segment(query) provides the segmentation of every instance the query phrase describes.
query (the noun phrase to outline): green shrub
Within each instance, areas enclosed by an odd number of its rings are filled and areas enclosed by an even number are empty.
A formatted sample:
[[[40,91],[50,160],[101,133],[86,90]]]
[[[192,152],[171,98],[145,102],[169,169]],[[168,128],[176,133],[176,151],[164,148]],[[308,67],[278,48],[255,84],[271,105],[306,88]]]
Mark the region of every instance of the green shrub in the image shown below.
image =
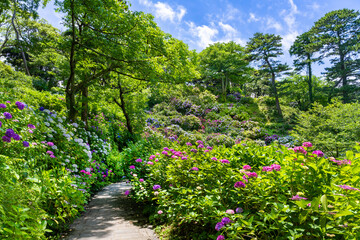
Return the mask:
[[[344,153],[347,150],[351,149],[355,142],[360,140],[360,103],[344,104],[336,102],[325,107],[319,104],[314,104],[313,108],[308,111],[310,112],[305,112],[300,115],[298,120],[299,124],[295,126],[292,135],[300,141],[310,141],[317,147],[322,149],[331,156],[337,156]]]
[[[305,148],[309,153],[304,154],[282,146],[260,146],[247,141],[231,148],[215,147],[211,150],[204,148],[199,144],[191,146],[170,146],[162,153],[156,156],[157,161],[152,165],[146,164],[139,167],[138,171],[148,172],[141,182],[135,174],[132,179],[133,188],[131,196],[142,201],[156,201],[159,206],[153,208],[152,221],[159,223],[166,223],[173,227],[164,238],[190,239],[214,239],[221,234],[228,239],[325,239],[332,237],[336,239],[360,239],[360,208],[358,201],[360,194],[359,176],[360,170],[360,153],[347,152],[347,160],[329,159],[310,153],[317,148]],[[356,150],[360,151],[359,145]]]

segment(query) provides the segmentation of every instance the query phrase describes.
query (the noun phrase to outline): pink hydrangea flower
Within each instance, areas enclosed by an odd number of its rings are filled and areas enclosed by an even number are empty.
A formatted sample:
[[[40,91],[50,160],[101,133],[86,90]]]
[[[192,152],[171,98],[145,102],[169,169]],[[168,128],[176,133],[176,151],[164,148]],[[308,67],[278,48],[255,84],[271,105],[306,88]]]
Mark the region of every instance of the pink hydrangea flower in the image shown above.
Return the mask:
[[[235,214],[234,210],[230,209],[229,209],[225,211],[227,212],[225,213],[230,214]]]
[[[301,145],[304,147],[312,147],[313,146],[311,142],[305,142]]]
[[[307,198],[303,197],[298,196],[300,195],[296,195],[291,198],[289,199],[297,201],[302,200],[307,200]]]
[[[139,158],[139,159],[134,160],[137,162],[142,162],[142,159]]]
[[[252,177],[257,178],[258,176],[256,172],[247,172],[246,175],[251,178]]]
[[[242,169],[247,170],[251,170],[251,166],[247,165],[246,165],[242,167],[244,168]]]
[[[135,169],[135,167],[136,166],[133,165],[129,166],[129,169]]]
[[[149,165],[153,165],[154,163],[150,161],[148,161],[147,164]]]
[[[323,157],[324,155],[324,153],[323,152],[319,150],[316,150],[311,153],[314,154],[318,156],[319,157]]]
[[[164,211],[160,210],[157,212],[159,215],[163,214],[163,212]]]
[[[301,146],[296,146],[295,148],[294,146],[294,150],[293,148],[294,152],[299,152],[305,154],[307,154],[306,150]]]
[[[226,164],[230,163],[229,160],[225,159],[221,160],[222,163],[226,163]]]

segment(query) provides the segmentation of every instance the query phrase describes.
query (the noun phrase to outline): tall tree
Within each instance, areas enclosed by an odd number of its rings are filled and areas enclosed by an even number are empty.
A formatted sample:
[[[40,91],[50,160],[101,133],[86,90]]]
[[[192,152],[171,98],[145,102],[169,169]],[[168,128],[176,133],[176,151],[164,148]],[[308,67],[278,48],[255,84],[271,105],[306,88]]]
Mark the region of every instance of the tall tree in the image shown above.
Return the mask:
[[[130,11],[126,2],[114,0],[95,0],[91,1],[79,0],[58,0],[56,3],[65,15],[64,19],[65,25],[68,29],[63,37],[62,46],[68,57],[68,77],[66,81],[66,97],[69,113],[68,118],[74,121],[78,113],[79,104],[76,95],[82,93],[82,102],[86,101],[90,86],[100,80],[109,82],[112,78],[111,72],[138,81],[155,81],[159,79],[163,81],[175,80],[193,71],[187,67],[190,60],[186,45],[174,39],[169,35],[163,33],[153,21],[153,16],[139,12]],[[110,84],[119,88],[119,82],[123,96],[127,91],[125,83],[116,76],[116,84]],[[87,104],[82,104],[82,120],[87,121]],[[121,98],[119,102],[121,108]]]
[[[281,40],[283,39],[278,35],[271,34],[255,33],[254,35],[247,44],[247,50],[251,55],[251,59],[256,62],[259,62],[260,71],[265,74],[271,74],[271,79],[272,91],[275,98],[278,115],[282,118],[282,113],[279,101],[278,92],[276,84],[276,77],[289,69],[288,65],[280,63],[281,62],[275,59],[283,54]]]
[[[312,71],[312,63],[320,61],[320,57],[314,57],[316,49],[315,49],[313,43],[312,45],[313,39],[311,39],[311,32],[305,32],[297,37],[290,49],[289,52],[291,56],[295,56],[297,57],[294,61],[294,67],[295,65],[297,71],[302,71],[300,70],[306,69],[308,77],[307,78],[308,88],[308,92],[310,103],[311,105],[314,101],[313,94]]]
[[[311,30],[317,39],[316,44],[319,49],[320,57],[323,58],[329,57],[332,66],[325,69],[328,80],[335,82],[334,87],[341,86],[341,89],[344,102],[349,102],[350,98],[349,94],[353,89],[360,76],[359,69],[360,67],[359,52],[356,48],[356,44],[358,43],[360,32],[360,16],[359,11],[344,9],[329,12],[315,23]]]
[[[204,79],[206,79],[206,82],[213,82],[215,86],[219,86],[221,82],[221,92],[224,97],[231,84],[242,84],[246,82],[249,78],[251,68],[249,67],[249,63],[247,59],[247,55],[245,53],[245,49],[240,45],[232,41],[226,43],[215,43],[211,45],[202,51],[199,55],[200,60],[199,65]]]

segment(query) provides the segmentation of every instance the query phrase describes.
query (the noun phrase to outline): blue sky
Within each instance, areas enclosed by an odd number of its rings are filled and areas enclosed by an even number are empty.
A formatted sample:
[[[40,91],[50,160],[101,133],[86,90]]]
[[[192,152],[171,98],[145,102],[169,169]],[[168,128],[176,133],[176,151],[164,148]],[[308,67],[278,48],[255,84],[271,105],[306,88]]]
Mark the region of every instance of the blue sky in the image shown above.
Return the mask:
[[[255,32],[272,33],[280,35],[283,39],[282,42],[285,55],[280,59],[291,65],[292,60],[288,53],[289,49],[296,37],[298,35],[310,29],[313,23],[330,11],[345,8],[360,10],[360,0],[175,0],[171,1],[165,0],[132,0],[130,1],[132,11],[142,11],[154,15],[155,20],[163,31],[169,33],[174,37],[183,41],[188,44],[190,49],[195,49],[199,52],[210,44],[217,42],[221,42],[234,41],[244,46],[249,39]],[[39,11],[41,17],[46,19],[56,27],[61,29],[61,15],[54,12],[54,7],[51,1],[46,8]],[[315,67],[315,72],[318,76],[324,67]]]

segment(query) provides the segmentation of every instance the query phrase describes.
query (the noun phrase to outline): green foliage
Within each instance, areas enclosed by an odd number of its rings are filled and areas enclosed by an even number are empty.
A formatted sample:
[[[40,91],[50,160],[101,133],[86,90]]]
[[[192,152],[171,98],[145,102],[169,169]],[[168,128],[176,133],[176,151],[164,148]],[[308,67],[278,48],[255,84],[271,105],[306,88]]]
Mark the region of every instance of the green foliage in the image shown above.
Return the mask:
[[[359,80],[358,71],[360,64],[358,60],[358,52],[354,46],[355,46],[358,41],[358,34],[360,31],[360,15],[359,11],[347,9],[341,9],[332,11],[326,14],[316,22],[310,31],[314,39],[311,45],[320,54],[320,58],[323,59],[328,56],[330,59],[331,67],[325,68],[327,80],[335,82],[334,87],[335,88],[341,84],[340,90],[345,103],[353,99],[358,99],[358,90],[355,83]]]
[[[299,124],[295,126],[294,131],[292,134],[301,141],[310,141],[317,147],[322,149],[330,156],[337,156],[341,153],[344,154],[345,150],[350,150],[354,143],[360,139],[360,130],[359,126],[360,116],[360,103],[346,104],[341,104],[340,102],[336,102],[325,107],[319,104],[315,104],[313,108],[306,112],[301,113],[298,120]]]
[[[158,204],[153,210],[152,220],[157,223],[164,223],[173,226],[163,233],[165,238],[188,239],[215,239],[220,234],[230,239],[246,239],[250,237],[255,239],[316,239],[332,237],[339,239],[355,239],[360,237],[359,232],[360,217],[357,213],[360,209],[357,203],[359,196],[359,168],[360,153],[347,152],[347,156],[352,165],[346,160],[338,164],[329,159],[309,154],[305,154],[280,146],[260,146],[250,142],[238,144],[231,148],[217,147],[209,151],[198,143],[193,147],[173,145],[174,149],[164,148],[165,152],[150,157],[153,164],[140,165],[133,170],[132,182],[133,188],[131,196],[140,201],[154,201]],[[228,223],[219,226],[219,222],[226,221],[225,216],[229,219]],[[305,148],[310,152],[316,148]]]
[[[230,87],[230,82],[237,85],[242,84],[248,80],[251,69],[245,53],[245,49],[238,44],[232,41],[226,43],[215,43],[204,49],[199,55],[199,67],[202,74],[202,78],[205,79],[205,83],[207,86],[211,86],[215,88],[215,92],[219,92],[225,97],[227,92]]]

